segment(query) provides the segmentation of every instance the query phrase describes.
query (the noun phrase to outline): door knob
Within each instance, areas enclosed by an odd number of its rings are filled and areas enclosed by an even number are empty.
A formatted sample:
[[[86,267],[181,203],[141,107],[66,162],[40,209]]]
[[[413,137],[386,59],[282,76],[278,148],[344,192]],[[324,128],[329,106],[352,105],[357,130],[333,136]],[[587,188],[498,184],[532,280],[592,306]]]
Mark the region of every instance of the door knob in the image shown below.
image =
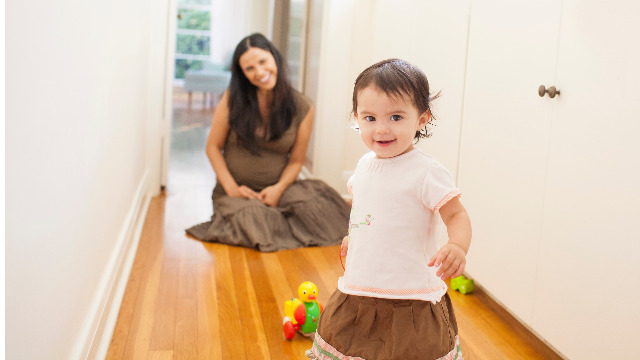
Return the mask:
[[[560,95],[560,91],[555,88],[555,86],[552,86],[548,89],[546,89],[544,85],[540,85],[539,90],[538,88],[538,93],[540,97],[544,97],[545,93],[549,95],[550,98],[554,98],[556,95]]]

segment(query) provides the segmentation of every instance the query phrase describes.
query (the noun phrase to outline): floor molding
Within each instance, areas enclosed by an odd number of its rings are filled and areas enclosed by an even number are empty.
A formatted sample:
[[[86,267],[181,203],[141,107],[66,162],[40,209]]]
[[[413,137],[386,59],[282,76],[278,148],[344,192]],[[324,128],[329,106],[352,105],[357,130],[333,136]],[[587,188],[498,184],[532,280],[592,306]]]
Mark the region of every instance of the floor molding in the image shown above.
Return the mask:
[[[119,312],[122,300],[142,231],[150,200],[149,190],[150,182],[147,170],[139,183],[130,207],[99,285],[92,305],[86,317],[85,323],[76,343],[71,359],[104,359],[106,355]]]
[[[298,178],[301,179],[313,179],[314,177],[310,170],[306,167],[308,166],[303,165],[299,173]]]
[[[569,359],[530,326],[513,312],[477,280],[473,280],[476,286],[475,294],[479,299],[483,303],[502,319],[505,323],[512,327],[517,334],[522,338],[527,340],[527,343],[537,350],[538,353],[549,359],[556,358]],[[466,273],[464,275],[469,278],[473,277]]]

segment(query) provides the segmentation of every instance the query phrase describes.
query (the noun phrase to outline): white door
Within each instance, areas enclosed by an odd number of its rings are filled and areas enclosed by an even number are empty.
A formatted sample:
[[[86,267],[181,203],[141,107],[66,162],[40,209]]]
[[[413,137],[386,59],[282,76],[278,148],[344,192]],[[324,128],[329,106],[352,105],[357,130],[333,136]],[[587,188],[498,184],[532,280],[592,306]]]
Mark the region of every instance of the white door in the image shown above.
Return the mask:
[[[554,0],[523,2],[488,0],[473,2],[471,10],[466,82],[462,129],[460,166],[458,176],[463,203],[468,210],[473,224],[473,240],[468,259],[467,271],[522,320],[528,324],[532,321],[538,250],[540,243],[545,176],[553,100],[539,97],[537,91],[540,84],[554,84],[561,2]]]
[[[434,125],[431,129],[433,136],[418,142],[416,146],[440,161],[456,179],[459,156],[460,124],[464,86],[465,65],[470,5],[470,1],[449,1],[445,2],[436,0],[420,1],[378,0],[371,10],[371,17],[359,28],[361,39],[368,38],[365,43],[371,55],[366,59],[361,52],[355,56],[364,60],[359,70],[363,70],[370,65],[381,60],[392,58],[401,58],[417,66],[425,72],[432,93],[441,93],[441,97],[432,102],[435,118]],[[360,136],[353,136],[355,140],[360,143]],[[355,152],[356,160],[363,154]],[[401,26],[385,26],[388,24],[401,24]],[[408,41],[412,46],[407,46]]]
[[[314,104],[318,104],[318,91],[320,64],[320,57],[322,26],[322,18],[323,0],[313,0],[308,3],[307,22],[307,34],[305,50],[306,50],[305,59],[304,94],[308,96]],[[315,142],[315,135],[319,118],[315,117],[314,128],[308,147],[305,161],[305,165],[312,174],[314,170],[313,165]]]
[[[539,275],[535,301],[535,328],[568,357],[574,359],[618,359],[637,352],[635,343],[640,335],[640,287],[640,229],[640,145],[638,141],[640,134],[640,3],[631,0],[612,3],[565,0],[560,35],[557,80],[554,84],[562,91],[554,106],[540,254]]]

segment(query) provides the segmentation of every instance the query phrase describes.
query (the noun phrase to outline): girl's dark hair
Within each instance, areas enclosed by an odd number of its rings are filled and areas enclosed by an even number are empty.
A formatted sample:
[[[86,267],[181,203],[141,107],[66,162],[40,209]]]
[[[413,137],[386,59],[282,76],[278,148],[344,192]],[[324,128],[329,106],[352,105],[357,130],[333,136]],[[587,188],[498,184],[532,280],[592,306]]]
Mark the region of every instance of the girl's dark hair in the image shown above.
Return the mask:
[[[270,52],[274,58],[278,70],[276,84],[272,91],[273,95],[269,108],[268,131],[270,141],[279,139],[285,131],[289,128],[296,113],[296,106],[293,89],[288,78],[288,70],[285,61],[280,53],[270,41],[260,33],[254,33],[241,40],[237,46],[233,55],[231,67],[231,79],[229,87],[229,126],[237,135],[240,141],[254,154],[258,154],[259,152],[255,142],[256,138],[256,129],[262,125],[262,118],[259,109],[257,94],[257,89],[245,76],[239,62],[240,57],[252,47],[259,48]]]
[[[428,124],[432,125],[432,121],[435,120],[431,111],[431,101],[440,95],[440,92],[432,96],[430,93],[428,80],[424,72],[417,67],[401,59],[388,59],[377,63],[369,67],[360,73],[355,82],[352,100],[352,112],[357,114],[357,98],[360,91],[371,85],[373,85],[390,97],[401,98],[408,100],[413,104],[420,115],[427,111],[432,115]],[[431,136],[431,132],[426,127],[416,132],[415,139],[425,138]]]

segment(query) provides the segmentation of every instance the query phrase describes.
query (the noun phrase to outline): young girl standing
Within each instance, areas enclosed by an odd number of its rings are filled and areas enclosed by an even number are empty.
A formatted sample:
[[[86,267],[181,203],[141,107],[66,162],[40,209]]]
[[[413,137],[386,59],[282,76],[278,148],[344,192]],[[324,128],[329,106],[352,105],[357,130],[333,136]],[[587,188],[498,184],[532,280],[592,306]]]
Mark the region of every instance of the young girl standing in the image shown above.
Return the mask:
[[[312,349],[306,353],[313,359],[461,359],[457,325],[444,279],[461,275],[465,267],[465,257],[471,241],[471,225],[466,211],[459,200],[460,193],[448,171],[437,161],[413,146],[414,140],[428,136],[426,126],[431,118],[429,85],[426,77],[420,69],[402,60],[390,59],[373,65],[362,72],[356,80],[353,95],[353,112],[365,145],[372,151],[361,158],[347,185],[353,197],[348,237],[344,239],[341,252],[347,256],[345,272],[320,318]],[[440,216],[446,225],[449,239],[446,245],[438,249],[437,226]]]

